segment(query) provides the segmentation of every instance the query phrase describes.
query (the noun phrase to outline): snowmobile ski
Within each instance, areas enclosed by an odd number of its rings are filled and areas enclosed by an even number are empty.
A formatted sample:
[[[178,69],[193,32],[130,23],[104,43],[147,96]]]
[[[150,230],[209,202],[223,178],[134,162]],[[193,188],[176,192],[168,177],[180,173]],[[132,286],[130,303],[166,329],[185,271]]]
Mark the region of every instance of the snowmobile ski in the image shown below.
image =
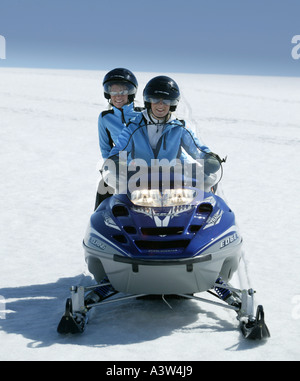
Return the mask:
[[[200,297],[192,294],[176,294],[178,298],[192,299],[211,304],[235,311],[239,322],[239,326],[244,337],[250,340],[261,340],[269,338],[270,334],[267,326],[264,320],[264,311],[261,305],[257,306],[256,316],[254,316],[254,289],[242,290],[236,289],[222,282],[222,290],[229,290],[232,296],[225,301],[218,295],[208,290],[208,292],[218,298],[219,302]],[[85,292],[100,286],[91,286],[86,288],[80,286],[71,288],[71,297],[67,299],[65,312],[58,326],[57,331],[61,334],[72,334],[83,333],[86,327],[88,320],[89,313],[92,308],[111,303],[132,299],[139,299],[151,296],[146,294],[137,294],[121,296],[116,298],[108,299],[116,294],[115,292],[98,302],[89,304],[87,303],[89,293]],[[166,303],[165,296],[173,297],[176,295],[153,295],[157,298],[162,298]],[[217,282],[214,287],[219,288],[221,282]]]
[[[82,333],[84,330],[88,320],[88,318],[87,314],[81,313],[79,313],[73,314],[72,305],[72,299],[68,298],[66,302],[66,306],[64,315],[63,315],[57,328],[57,332],[61,334],[71,334]]]
[[[256,317],[251,319],[250,317],[248,321],[249,322],[245,322],[241,321],[240,326],[242,333],[246,339],[255,340],[260,340],[267,339],[270,337],[270,333],[268,328],[264,320],[264,310],[262,304],[257,307]]]

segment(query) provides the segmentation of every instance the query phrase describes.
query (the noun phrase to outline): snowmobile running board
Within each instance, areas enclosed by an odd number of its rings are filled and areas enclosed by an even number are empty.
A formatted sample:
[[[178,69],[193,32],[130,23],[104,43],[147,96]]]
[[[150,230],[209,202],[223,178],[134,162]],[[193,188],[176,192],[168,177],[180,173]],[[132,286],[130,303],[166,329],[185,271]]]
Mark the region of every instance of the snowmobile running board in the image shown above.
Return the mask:
[[[257,340],[268,339],[270,335],[268,328],[264,320],[264,311],[261,305],[257,306],[256,315],[254,315],[254,302],[253,297],[254,293],[253,289],[245,290],[239,290],[227,285],[222,285],[222,287],[230,290],[233,294],[238,302],[233,305],[226,304],[197,296],[188,294],[177,294],[172,296],[183,298],[196,300],[228,309],[234,310],[237,314],[240,329],[243,335],[246,339]],[[61,319],[57,329],[58,333],[63,334],[70,334],[83,333],[88,322],[89,313],[92,308],[110,303],[114,303],[126,300],[139,298],[149,296],[148,294],[139,294],[127,295],[107,300],[118,292],[114,292],[97,303],[87,304],[85,297],[87,292],[100,286],[98,285],[88,287],[78,286],[80,287],[73,286],[71,289],[71,297],[67,299],[66,303],[65,312]],[[169,305],[165,299],[165,295],[154,295],[159,296]],[[101,286],[111,285],[110,283],[101,284]],[[208,291],[217,297],[219,296],[209,291]],[[215,286],[220,287],[220,284],[215,284]]]

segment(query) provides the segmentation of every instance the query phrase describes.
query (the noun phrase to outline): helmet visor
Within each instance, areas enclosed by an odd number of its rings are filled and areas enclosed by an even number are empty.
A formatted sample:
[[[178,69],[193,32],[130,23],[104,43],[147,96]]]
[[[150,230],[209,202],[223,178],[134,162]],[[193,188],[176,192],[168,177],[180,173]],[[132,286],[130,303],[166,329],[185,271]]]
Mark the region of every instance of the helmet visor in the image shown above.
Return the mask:
[[[166,96],[159,97],[161,96],[155,96],[157,97],[144,95],[144,101],[147,102],[154,104],[156,104],[160,102],[161,100],[164,104],[172,106],[177,106],[179,101],[179,99],[169,99],[164,97]]]
[[[104,84],[104,92],[110,95],[110,96],[123,95],[132,95],[136,93],[136,87],[132,84],[130,82],[124,81],[110,81]]]

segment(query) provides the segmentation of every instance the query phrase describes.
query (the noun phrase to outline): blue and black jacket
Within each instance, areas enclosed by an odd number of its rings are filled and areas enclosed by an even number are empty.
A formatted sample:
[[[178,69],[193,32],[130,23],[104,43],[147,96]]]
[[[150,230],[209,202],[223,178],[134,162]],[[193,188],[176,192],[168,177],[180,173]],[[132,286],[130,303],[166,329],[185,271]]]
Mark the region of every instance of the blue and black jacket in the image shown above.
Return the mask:
[[[99,144],[102,156],[104,159],[108,158],[109,154],[111,150],[114,146],[126,124],[130,121],[130,119],[134,118],[139,114],[140,109],[134,107],[134,103],[129,104],[124,106],[120,109],[113,106],[111,110],[107,110],[100,113],[98,120],[98,126]]]
[[[210,149],[206,146],[202,144],[192,131],[185,126],[185,122],[171,117],[165,124],[160,138],[155,149],[151,147],[148,136],[147,127],[148,122],[145,116],[146,110],[144,112],[140,113],[128,123],[127,128],[124,128],[115,145],[110,152],[109,157],[111,157],[118,155],[120,151],[126,151],[128,154],[128,161],[135,159],[142,159],[146,161],[148,165],[151,165],[151,159],[167,159],[170,161],[177,158],[182,160],[185,156],[182,149],[194,159],[201,159],[204,153],[210,152]]]

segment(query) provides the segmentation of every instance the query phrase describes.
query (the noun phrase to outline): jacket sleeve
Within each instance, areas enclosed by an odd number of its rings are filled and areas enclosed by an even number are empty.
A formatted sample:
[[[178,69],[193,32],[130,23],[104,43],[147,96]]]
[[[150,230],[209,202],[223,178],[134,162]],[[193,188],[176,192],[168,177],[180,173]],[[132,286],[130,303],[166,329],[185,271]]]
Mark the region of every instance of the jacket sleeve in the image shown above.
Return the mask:
[[[109,135],[107,130],[105,126],[104,119],[101,112],[100,116],[99,114],[98,123],[98,128],[99,144],[101,153],[103,158],[106,159],[109,155],[110,152],[112,148],[110,135]]]
[[[182,136],[182,140],[181,142],[182,146],[191,157],[195,159],[203,158],[205,152],[206,153],[211,152],[209,148],[205,145],[203,145],[192,131],[184,127]]]
[[[126,151],[129,153],[131,152],[133,147],[132,130],[130,127],[125,127],[122,131],[115,145],[110,151],[108,157],[110,158],[113,156],[119,155],[120,150],[121,151]]]

